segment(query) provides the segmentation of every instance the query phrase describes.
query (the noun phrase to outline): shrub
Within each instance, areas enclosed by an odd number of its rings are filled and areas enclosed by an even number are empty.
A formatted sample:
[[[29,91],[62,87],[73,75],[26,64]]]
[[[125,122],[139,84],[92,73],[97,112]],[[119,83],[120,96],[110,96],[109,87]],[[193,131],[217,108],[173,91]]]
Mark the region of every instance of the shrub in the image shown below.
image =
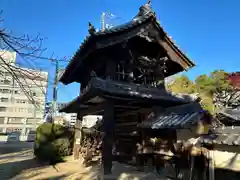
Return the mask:
[[[34,153],[35,155],[39,160],[44,161],[50,162],[50,164],[54,164],[63,160],[63,157],[71,154],[74,140],[74,132],[65,127],[57,124],[45,123],[44,123],[37,128],[36,137],[34,147]]]

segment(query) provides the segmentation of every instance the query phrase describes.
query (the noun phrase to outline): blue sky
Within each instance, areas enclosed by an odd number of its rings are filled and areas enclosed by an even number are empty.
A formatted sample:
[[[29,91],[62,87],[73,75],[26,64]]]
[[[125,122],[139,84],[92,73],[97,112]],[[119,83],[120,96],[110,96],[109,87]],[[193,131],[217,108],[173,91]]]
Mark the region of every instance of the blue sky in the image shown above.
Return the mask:
[[[195,62],[197,66],[185,73],[192,79],[203,73],[208,73],[216,69],[223,69],[229,72],[240,71],[240,60],[239,56],[240,50],[240,1],[236,0],[180,0],[152,0],[153,9],[156,13],[159,19],[161,24],[168,33],[176,42],[179,47]],[[14,34],[20,34],[27,33],[33,36],[39,32],[43,37],[49,37],[44,42],[43,46],[48,49],[44,56],[50,56],[53,51],[56,57],[71,56],[73,55],[88,32],[88,21],[92,22],[96,28],[100,28],[100,20],[101,12],[109,12],[119,17],[111,22],[118,24],[128,21],[137,13],[139,6],[145,3],[145,0],[93,0],[89,1],[69,0],[70,1],[62,0],[0,0],[0,7],[3,11],[4,23],[2,27],[12,30]],[[79,92],[79,84],[73,84],[66,87],[62,85],[59,86],[58,100],[65,102],[70,100],[77,96]],[[34,61],[35,66],[50,72],[50,78],[53,80],[54,65],[43,60]],[[51,100],[52,93],[50,88],[48,96]],[[61,63],[62,68],[67,64]]]

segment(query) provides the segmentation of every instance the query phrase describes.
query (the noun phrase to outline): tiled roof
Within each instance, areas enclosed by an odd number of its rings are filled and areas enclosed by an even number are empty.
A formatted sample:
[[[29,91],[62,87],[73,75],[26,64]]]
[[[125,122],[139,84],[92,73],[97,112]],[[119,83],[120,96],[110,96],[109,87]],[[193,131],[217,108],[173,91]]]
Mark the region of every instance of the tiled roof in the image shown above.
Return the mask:
[[[81,49],[84,48],[84,47],[88,42],[94,38],[96,38],[100,36],[103,36],[118,32],[130,29],[135,27],[145,22],[151,18],[152,16],[153,18],[152,13],[148,13],[141,17],[141,18],[133,20],[127,23],[107,29],[103,31],[98,31],[90,35],[86,36],[86,37],[83,42],[80,46],[79,50],[78,50],[74,56],[76,56],[80,53]],[[76,57],[72,57],[74,58]]]
[[[198,93],[192,94],[177,93],[170,92],[171,94],[175,96],[186,100],[195,101],[199,101],[200,99],[198,95]]]
[[[103,31],[98,31],[91,34],[85,38],[84,42],[80,45],[80,49],[78,51],[75,56],[77,55],[77,54],[91,38],[107,35],[118,32],[130,29],[135,27],[145,22],[151,18],[155,17],[155,15],[151,9],[144,6],[143,5],[140,9],[139,13],[130,21],[124,24],[116,26],[112,28],[106,29]]]
[[[145,128],[156,129],[175,128],[173,129],[182,128],[186,128],[191,126],[195,124],[199,121],[202,116],[202,114],[200,113],[202,109],[198,103],[190,103],[190,104],[178,106],[178,107],[171,108],[167,109],[164,113],[159,113],[161,114],[156,115],[150,119],[143,122],[140,126],[140,127]]]
[[[123,31],[129,30],[138,26],[146,22],[151,19],[155,21],[154,25],[165,35],[165,39],[168,44],[170,44],[171,48],[181,56],[181,58],[185,59],[185,62],[189,68],[195,66],[195,64],[189,60],[186,56],[177,46],[168,35],[164,30],[162,26],[157,22],[155,14],[150,7],[149,7],[145,5],[140,8],[140,9],[139,13],[129,22],[103,31],[94,32],[88,35],[84,40],[68,65],[66,69],[67,69],[71,66],[75,66],[73,64],[74,59],[78,59],[76,58],[80,56],[87,47],[85,46],[87,46],[98,39],[100,37],[120,32],[125,32]],[[64,82],[64,81],[65,71],[60,79],[60,81]]]
[[[155,87],[147,87],[143,85],[139,85],[128,83],[114,81],[109,79],[105,80],[100,78],[92,78],[89,83],[87,87],[88,87],[85,93],[83,93],[71,102],[67,104],[64,108],[59,111],[62,112],[69,112],[70,109],[74,109],[73,107],[79,106],[80,108],[80,104],[83,104],[88,101],[88,100],[98,96],[98,97],[118,99],[120,100],[129,101],[133,104],[136,103],[143,103],[143,105],[149,104],[153,105],[154,104],[158,104],[162,103],[164,107],[165,106],[168,106],[169,108],[169,104],[177,105],[186,104],[190,102],[190,101],[179,98],[174,96],[169,93],[168,93],[163,89],[159,89]]]
[[[214,133],[210,135],[208,135],[204,137],[200,138],[200,142],[203,143],[208,144],[231,145],[235,145],[239,146],[240,144],[240,127],[224,127],[220,128],[214,129]]]
[[[218,135],[213,135],[208,137],[202,138],[200,140],[201,143],[210,144],[232,145],[240,145],[240,134],[216,134]]]
[[[240,121],[240,110],[232,109],[225,109],[220,112],[219,113],[236,121]]]

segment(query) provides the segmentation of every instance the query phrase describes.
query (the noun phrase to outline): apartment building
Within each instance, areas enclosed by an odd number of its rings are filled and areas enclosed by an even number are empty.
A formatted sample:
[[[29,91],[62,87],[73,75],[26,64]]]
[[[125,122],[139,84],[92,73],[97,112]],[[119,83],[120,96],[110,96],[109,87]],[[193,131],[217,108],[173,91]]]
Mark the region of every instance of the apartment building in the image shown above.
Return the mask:
[[[16,52],[0,51],[0,55],[4,60],[7,64],[7,65],[1,61],[0,62],[0,112],[0,132],[7,132],[5,133],[18,132],[22,135],[26,135],[29,131],[34,131],[43,118],[44,114],[45,101],[48,82],[48,73],[42,71],[26,68],[20,67],[16,65]],[[8,69],[11,68],[11,71]]]

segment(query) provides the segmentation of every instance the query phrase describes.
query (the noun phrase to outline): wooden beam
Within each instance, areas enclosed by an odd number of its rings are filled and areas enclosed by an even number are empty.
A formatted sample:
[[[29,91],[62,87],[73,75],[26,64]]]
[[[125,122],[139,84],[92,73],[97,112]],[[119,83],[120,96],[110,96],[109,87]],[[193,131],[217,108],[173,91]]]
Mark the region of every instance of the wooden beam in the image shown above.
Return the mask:
[[[102,114],[104,110],[104,103],[105,102],[94,105],[89,106],[87,109],[81,111],[80,109],[79,113],[78,111],[79,115],[83,116],[90,115],[95,115]]]
[[[117,108],[121,108],[130,109],[138,109],[142,107],[139,106],[131,106],[130,104],[130,106],[126,104],[127,105],[120,105],[116,104],[118,105],[113,105]]]
[[[131,115],[134,115],[138,113],[150,113],[151,109],[149,108],[144,108],[140,109],[131,111],[128,111],[124,113],[122,113],[118,115],[116,115],[117,118],[124,117]]]
[[[116,129],[117,127],[128,126],[135,126],[139,123],[135,121],[133,122],[128,123],[130,122],[127,123],[117,123],[116,125]]]
[[[189,66],[186,62],[184,62],[182,58],[173,50],[165,40],[159,37],[158,41],[161,46],[165,49],[167,53],[170,58],[170,59],[179,64],[186,70]]]

